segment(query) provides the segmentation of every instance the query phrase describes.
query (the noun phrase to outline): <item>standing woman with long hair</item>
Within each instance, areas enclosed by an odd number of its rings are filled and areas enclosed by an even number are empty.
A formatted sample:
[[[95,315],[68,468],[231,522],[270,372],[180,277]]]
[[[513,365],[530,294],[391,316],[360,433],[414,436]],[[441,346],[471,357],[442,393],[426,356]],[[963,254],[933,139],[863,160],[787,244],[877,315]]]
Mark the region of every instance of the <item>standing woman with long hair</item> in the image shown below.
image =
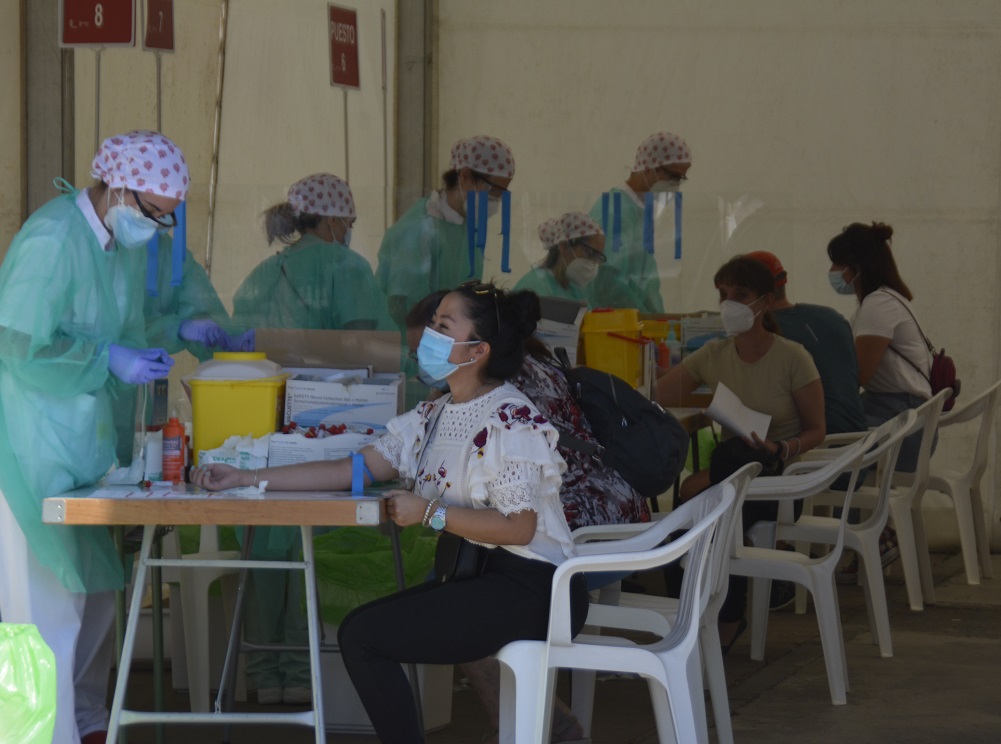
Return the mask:
[[[893,230],[888,224],[874,222],[870,224],[852,223],[830,241],[827,250],[831,263],[829,278],[836,293],[857,296],[859,306],[852,323],[859,368],[859,384],[864,390],[862,399],[868,425],[877,426],[907,409],[917,407],[930,398],[932,393],[929,381],[931,358],[921,330],[910,305],[913,295],[900,276],[890,246]],[[897,470],[907,472],[915,471],[920,444],[920,433],[904,439],[898,459]]]

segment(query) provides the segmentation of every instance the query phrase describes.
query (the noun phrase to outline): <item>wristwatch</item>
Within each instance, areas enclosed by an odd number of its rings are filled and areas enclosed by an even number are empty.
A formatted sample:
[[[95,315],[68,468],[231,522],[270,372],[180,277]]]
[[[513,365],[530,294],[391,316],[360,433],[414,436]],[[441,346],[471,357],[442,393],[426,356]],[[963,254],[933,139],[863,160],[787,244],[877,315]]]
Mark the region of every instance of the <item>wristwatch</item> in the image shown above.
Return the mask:
[[[428,525],[437,532],[442,532],[446,526],[446,511],[447,507],[443,504],[439,504],[430,519]]]

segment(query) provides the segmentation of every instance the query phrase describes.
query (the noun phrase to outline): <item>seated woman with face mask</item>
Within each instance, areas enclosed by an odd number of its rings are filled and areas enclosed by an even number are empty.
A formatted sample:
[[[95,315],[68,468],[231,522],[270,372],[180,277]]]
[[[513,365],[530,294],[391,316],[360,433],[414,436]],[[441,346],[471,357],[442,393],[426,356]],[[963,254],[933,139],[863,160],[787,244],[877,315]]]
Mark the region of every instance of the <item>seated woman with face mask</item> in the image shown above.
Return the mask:
[[[539,295],[586,301],[591,306],[589,287],[598,274],[600,266],[606,262],[604,232],[598,223],[583,212],[568,212],[561,217],[547,220],[538,227],[538,234],[547,251],[545,259],[521,278],[515,286],[515,290],[530,290]]]
[[[681,500],[689,500],[712,484],[720,481],[749,461],[758,461],[775,474],[781,472],[783,462],[819,445],[826,433],[823,388],[813,359],[803,346],[777,335],[777,325],[769,312],[775,300],[774,277],[761,261],[738,255],[722,265],[713,279],[719,293],[720,309],[727,338],[714,340],[683,359],[656,383],[656,399],[662,406],[677,406],[685,396],[704,383],[715,391],[720,382],[730,388],[747,407],[772,417],[767,432],[753,432],[751,439],[740,439],[724,429],[723,441],[714,453],[710,468],[695,472],[681,484]],[[720,638],[726,649],[746,625],[742,620],[746,595],[746,577],[732,577],[726,602],[720,612]],[[743,514],[744,528],[750,528],[756,521],[776,519],[776,502],[745,502]]]
[[[540,314],[538,298],[531,292],[508,292],[487,284],[465,284],[443,296],[416,350],[421,368],[434,379],[447,379],[451,391],[389,421],[387,435],[360,451],[372,480],[387,481],[400,477],[414,483],[413,490],[387,491],[386,514],[401,527],[418,524],[462,538],[477,548],[479,569],[466,579],[424,583],[357,608],[339,625],[338,640],[344,664],[381,742],[422,742],[414,699],[401,662],[456,664],[485,658],[513,640],[546,638],[552,582],[555,567],[576,553],[560,502],[561,473],[567,467],[555,449],[559,433],[524,395],[508,382],[522,367],[526,340],[534,333]],[[274,490],[346,490],[352,482],[353,458],[263,469],[256,473],[218,464],[195,469],[192,480],[202,488],[221,489],[264,481]],[[582,577],[572,583],[570,600],[575,635],[583,625],[587,611],[587,596]]]

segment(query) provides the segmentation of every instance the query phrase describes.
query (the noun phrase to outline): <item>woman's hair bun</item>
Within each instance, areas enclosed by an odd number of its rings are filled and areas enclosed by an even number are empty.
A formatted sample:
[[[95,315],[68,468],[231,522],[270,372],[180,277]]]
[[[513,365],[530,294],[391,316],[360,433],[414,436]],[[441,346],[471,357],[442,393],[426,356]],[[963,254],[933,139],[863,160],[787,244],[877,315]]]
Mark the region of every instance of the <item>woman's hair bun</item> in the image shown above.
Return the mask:
[[[888,242],[891,240],[893,233],[893,229],[891,226],[881,222],[877,222],[873,221],[871,228],[871,231],[876,239],[883,242]]]
[[[522,338],[528,338],[534,334],[541,316],[541,305],[537,294],[529,290],[522,290],[509,293],[511,306],[519,333]]]

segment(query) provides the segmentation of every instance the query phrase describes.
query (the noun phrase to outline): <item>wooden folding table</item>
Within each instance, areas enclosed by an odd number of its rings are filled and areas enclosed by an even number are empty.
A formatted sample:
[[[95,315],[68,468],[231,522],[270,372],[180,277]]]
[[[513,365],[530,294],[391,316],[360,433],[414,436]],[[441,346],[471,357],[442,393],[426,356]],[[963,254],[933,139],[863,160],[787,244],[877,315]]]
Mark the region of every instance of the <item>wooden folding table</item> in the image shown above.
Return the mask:
[[[115,742],[120,728],[133,724],[173,723],[218,724],[249,723],[294,724],[314,727],[316,744],[326,742],[320,664],[320,625],[315,581],[312,531],[314,526],[380,525],[386,522],[384,499],[377,491],[358,496],[335,492],[280,492],[250,493],[253,488],[213,493],[182,484],[176,486],[146,489],[136,486],[93,486],[46,499],[43,504],[43,522],[77,525],[144,525],[143,537],[112,707],[108,741]],[[221,565],[239,569],[262,568],[304,571],[313,702],[312,711],[269,713],[222,712],[223,690],[218,696],[213,713],[131,711],[123,708],[148,570],[157,567],[195,568]],[[257,526],[298,526],[302,529],[303,561],[249,561],[246,550],[240,560],[163,559],[150,557],[156,525],[235,525]],[[244,588],[242,580],[237,613],[226,657],[223,688],[235,669],[241,601]],[[399,574],[399,547],[394,527],[390,532]]]

